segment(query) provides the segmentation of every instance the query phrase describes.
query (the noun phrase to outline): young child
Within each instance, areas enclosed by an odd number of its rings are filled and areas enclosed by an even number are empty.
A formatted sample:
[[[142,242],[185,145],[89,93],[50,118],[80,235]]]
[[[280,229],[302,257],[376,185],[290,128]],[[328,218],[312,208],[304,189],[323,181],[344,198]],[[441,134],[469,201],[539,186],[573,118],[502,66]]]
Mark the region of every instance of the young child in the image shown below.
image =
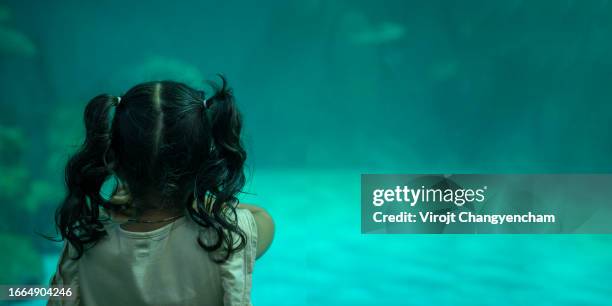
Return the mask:
[[[211,83],[214,93],[210,96],[181,83],[169,81],[143,83],[134,87],[120,97],[103,94],[92,99],[85,108],[86,138],[82,146],[66,165],[67,196],[56,212],[56,225],[66,243],[51,284],[71,287],[74,297],[70,300],[50,300],[49,304],[92,305],[250,305],[251,277],[255,259],[263,254],[271,243],[274,231],[273,221],[264,209],[251,205],[239,204],[236,196],[244,186],[245,178],[243,170],[246,154],[240,139],[242,120],[224,77],[221,86]],[[112,198],[104,197],[102,187],[114,183]]]

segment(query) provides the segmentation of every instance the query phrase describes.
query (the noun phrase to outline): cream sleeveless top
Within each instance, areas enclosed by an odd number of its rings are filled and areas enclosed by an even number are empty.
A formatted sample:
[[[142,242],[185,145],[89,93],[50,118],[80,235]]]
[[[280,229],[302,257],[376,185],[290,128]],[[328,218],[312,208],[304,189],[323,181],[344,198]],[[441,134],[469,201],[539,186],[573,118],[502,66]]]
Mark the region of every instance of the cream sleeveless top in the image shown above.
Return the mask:
[[[109,225],[106,229],[108,234],[93,247],[85,252],[79,260],[71,260],[76,251],[68,244],[65,245],[55,274],[52,279],[52,284],[72,287],[77,296],[74,300],[50,301],[48,305],[134,305],[252,305],[250,298],[252,275],[256,254],[257,232],[256,224],[251,212],[245,209],[237,209],[238,225],[247,235],[246,248],[232,255],[226,263],[218,264],[211,260],[208,253],[198,245],[197,238],[210,239],[210,232],[199,226],[187,216],[181,218],[156,230],[145,232],[134,232],[126,231],[116,224]]]

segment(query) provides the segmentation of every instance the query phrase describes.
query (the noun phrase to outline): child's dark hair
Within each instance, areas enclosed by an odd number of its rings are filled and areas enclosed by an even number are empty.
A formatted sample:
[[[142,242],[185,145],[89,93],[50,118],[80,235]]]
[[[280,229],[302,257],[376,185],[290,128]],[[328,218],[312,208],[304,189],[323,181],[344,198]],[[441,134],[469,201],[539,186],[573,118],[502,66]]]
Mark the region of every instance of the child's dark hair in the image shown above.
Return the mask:
[[[120,97],[104,94],[93,98],[86,107],[84,114],[86,137],[82,146],[68,162],[65,173],[67,195],[56,213],[56,225],[63,238],[68,240],[78,253],[76,260],[82,256],[87,246],[93,245],[106,235],[102,222],[104,217],[100,215],[100,208],[111,209],[115,206],[102,197],[100,193],[103,183],[114,175],[125,182],[132,198],[149,199],[152,195],[159,200],[157,205],[132,202],[130,209],[136,214],[145,210],[159,208],[186,210],[191,218],[200,226],[212,229],[216,234],[213,242],[197,241],[202,248],[210,252],[223,249],[222,256],[212,258],[220,263],[245,246],[246,235],[237,225],[236,206],[238,202],[236,196],[245,185],[244,165],[246,154],[240,139],[242,120],[224,76],[220,86],[212,82],[213,96],[206,97],[204,91],[196,90],[184,84],[171,81],[150,82],[137,85]],[[198,205],[191,205],[195,199]]]

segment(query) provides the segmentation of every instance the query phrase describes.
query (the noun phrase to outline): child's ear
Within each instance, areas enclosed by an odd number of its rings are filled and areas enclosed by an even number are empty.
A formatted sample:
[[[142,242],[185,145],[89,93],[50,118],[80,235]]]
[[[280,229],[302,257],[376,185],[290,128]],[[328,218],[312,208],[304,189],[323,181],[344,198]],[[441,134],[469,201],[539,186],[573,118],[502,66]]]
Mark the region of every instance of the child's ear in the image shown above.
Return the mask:
[[[126,186],[122,184],[119,184],[115,192],[109,200],[109,202],[111,205],[109,212],[111,216],[111,218],[117,222],[125,222],[128,220],[128,216],[132,214],[132,211],[130,205],[132,201],[132,198],[130,193]]]
[[[212,213],[213,200],[212,196],[208,195],[207,194],[204,200],[204,204],[206,212],[211,213]],[[198,208],[197,201],[195,198],[192,203],[192,207],[197,210]]]
[[[109,202],[114,205],[128,205],[131,201],[132,199],[128,189],[126,188],[128,187],[123,184],[119,184],[116,191],[112,197],[110,198]]]

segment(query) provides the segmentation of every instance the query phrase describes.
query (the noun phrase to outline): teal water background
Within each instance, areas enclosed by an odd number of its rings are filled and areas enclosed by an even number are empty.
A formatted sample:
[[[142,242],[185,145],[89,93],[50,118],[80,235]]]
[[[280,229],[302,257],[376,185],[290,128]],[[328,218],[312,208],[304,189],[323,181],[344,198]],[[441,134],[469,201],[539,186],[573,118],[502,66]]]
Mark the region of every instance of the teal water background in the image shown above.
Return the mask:
[[[554,236],[550,235],[492,236],[360,235],[360,173],[611,173],[612,129],[612,5],[607,1],[529,1],[513,0],[491,1],[216,1],[15,1],[0,1],[0,206],[0,260],[7,268],[0,278],[2,284],[44,284],[53,271],[59,248],[34,233],[52,231],[52,212],[63,194],[62,167],[82,137],[81,115],[87,100],[100,93],[120,95],[138,81],[173,78],[197,86],[220,71],[228,77],[246,120],[245,142],[249,152],[249,182],[244,200],[265,206],[275,218],[278,232],[271,250],[255,266],[253,298],[256,305],[612,305],[612,237],[605,235]]]

